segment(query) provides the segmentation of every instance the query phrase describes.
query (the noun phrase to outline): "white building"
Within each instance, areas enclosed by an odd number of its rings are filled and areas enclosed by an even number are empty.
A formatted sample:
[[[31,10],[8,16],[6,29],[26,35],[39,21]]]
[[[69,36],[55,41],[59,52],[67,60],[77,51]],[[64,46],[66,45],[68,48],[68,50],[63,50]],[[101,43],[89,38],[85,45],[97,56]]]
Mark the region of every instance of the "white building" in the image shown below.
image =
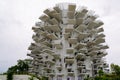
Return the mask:
[[[40,18],[38,18],[42,21],[36,23],[34,27],[32,27],[32,29],[35,33],[32,38],[33,38],[34,42],[30,45],[29,49],[32,52],[26,55],[33,57],[33,62],[32,66],[31,71],[39,76],[45,76],[49,77],[49,80],[82,80],[87,76],[94,77],[100,69],[105,70],[108,66],[107,62],[106,64],[105,62],[105,58],[104,57],[108,54],[105,50],[109,47],[105,44],[105,36],[103,33],[104,30],[102,26],[103,22],[95,18],[99,17],[92,12],[94,11],[89,11],[84,7],[79,7],[77,10],[75,4],[71,3],[67,4],[66,3],[62,4],[58,4],[52,9],[48,9],[44,10],[44,15],[40,16]]]

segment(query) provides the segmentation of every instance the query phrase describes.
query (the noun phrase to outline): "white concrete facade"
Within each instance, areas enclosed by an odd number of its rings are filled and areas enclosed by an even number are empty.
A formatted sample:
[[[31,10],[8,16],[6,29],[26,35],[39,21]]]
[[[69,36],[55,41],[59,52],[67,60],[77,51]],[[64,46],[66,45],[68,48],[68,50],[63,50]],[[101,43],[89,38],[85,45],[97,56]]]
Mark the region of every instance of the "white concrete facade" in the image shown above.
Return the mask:
[[[82,80],[87,76],[94,77],[101,68],[103,70],[109,66],[106,62],[105,64],[105,59],[104,57],[108,54],[105,50],[109,47],[105,44],[105,36],[103,33],[104,29],[102,28],[103,22],[99,20],[95,19],[99,16],[96,16],[93,12],[89,11],[84,7],[80,7],[79,9],[76,9],[76,5],[72,3],[68,3],[70,4],[58,4],[52,9],[47,9],[43,12],[46,13],[40,17],[41,22],[37,22],[35,26],[32,28],[35,33],[32,38],[33,38],[34,42],[30,44],[29,50],[31,50],[31,53],[28,53],[28,56],[30,56],[33,58],[33,62],[31,66],[32,66],[30,70],[31,72],[36,74],[39,76],[45,76],[49,77],[49,80]]]

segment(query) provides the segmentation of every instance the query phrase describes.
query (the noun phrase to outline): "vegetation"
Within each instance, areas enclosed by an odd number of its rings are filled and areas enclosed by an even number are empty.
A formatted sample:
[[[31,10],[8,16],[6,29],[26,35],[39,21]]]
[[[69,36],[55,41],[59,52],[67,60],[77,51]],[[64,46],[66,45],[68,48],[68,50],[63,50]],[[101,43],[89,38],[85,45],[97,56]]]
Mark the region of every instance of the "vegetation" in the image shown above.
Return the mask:
[[[7,80],[13,80],[13,74],[28,74],[28,69],[29,67],[27,62],[23,60],[18,60],[18,61],[17,65],[13,66],[12,66],[9,68],[8,69],[6,75],[7,73]]]
[[[99,75],[94,78],[90,78],[88,77],[84,79],[87,80],[120,80],[120,66],[113,64],[111,64],[111,73],[106,73],[108,74],[105,73],[101,70],[99,70],[98,74]]]

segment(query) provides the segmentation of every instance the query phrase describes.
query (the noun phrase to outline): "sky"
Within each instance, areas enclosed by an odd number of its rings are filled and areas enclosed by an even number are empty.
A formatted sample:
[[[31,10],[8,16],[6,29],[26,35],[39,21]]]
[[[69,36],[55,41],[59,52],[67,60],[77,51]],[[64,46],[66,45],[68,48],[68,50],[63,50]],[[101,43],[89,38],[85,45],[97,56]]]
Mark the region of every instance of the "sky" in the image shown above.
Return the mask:
[[[74,3],[78,6],[85,6],[89,9],[87,10],[92,10],[96,12],[94,13],[99,15],[99,19],[103,21],[104,23],[104,27],[103,25],[104,31],[105,36],[106,35],[105,40],[106,38],[106,43],[110,48],[107,50],[108,54],[106,57],[106,61],[110,64],[113,63],[120,65],[120,56],[119,52],[120,48],[120,42],[119,44],[120,38],[120,19],[119,21],[120,13],[120,0],[0,0],[0,72],[5,72],[8,68],[8,67],[12,66],[16,64],[18,59],[21,59],[30,58],[25,55],[30,51],[26,50],[28,49],[28,47],[32,41],[32,38],[33,32],[31,29],[34,24],[39,21],[41,21],[37,18],[42,15],[44,10],[47,8],[51,8],[55,6],[55,4],[60,3],[67,2]]]

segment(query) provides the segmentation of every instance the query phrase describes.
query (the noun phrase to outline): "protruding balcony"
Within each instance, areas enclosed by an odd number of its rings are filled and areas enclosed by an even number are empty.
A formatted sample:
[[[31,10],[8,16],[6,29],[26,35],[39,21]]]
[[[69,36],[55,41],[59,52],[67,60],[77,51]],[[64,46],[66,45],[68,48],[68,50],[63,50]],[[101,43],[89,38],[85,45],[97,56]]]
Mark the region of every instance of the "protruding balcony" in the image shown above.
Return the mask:
[[[81,40],[87,37],[89,35],[86,33],[78,32],[77,30],[78,34],[78,39]]]
[[[69,37],[68,42],[72,44],[76,44],[77,42],[77,38],[70,38]]]
[[[55,18],[59,21],[62,21],[61,14],[59,13],[55,13],[53,14]]]
[[[47,36],[48,32],[44,31],[42,31],[38,32],[42,35],[40,36]]]
[[[74,53],[74,48],[68,48],[67,47],[66,52],[70,54],[73,53]]]
[[[68,24],[75,25],[76,24],[76,20],[74,19],[68,19]]]
[[[79,32],[80,31],[84,31],[87,27],[86,26],[82,24],[83,25],[79,25],[75,30]]]
[[[55,53],[51,50],[49,49],[45,49],[41,52],[52,54]]]
[[[97,38],[102,38],[106,36],[102,33],[98,35]]]
[[[78,49],[83,48],[87,45],[84,43],[77,43],[75,47],[73,48]]]
[[[58,25],[58,21],[54,18],[53,18],[49,20],[50,23],[54,25]]]
[[[68,33],[73,31],[74,29],[73,25],[67,25],[65,28],[65,32]]]
[[[72,63],[70,64],[74,63],[74,57],[66,57],[65,60],[66,63]]]
[[[105,39],[103,38],[97,38],[95,41],[96,44],[104,43],[105,41]]]
[[[61,40],[54,40],[54,41],[53,45],[58,49],[62,49],[62,44]]]
[[[105,63],[103,65],[104,68],[108,68],[109,66],[109,64]]]
[[[97,27],[97,23],[94,21],[88,24],[88,29],[93,29],[96,25]]]
[[[64,37],[66,40],[70,37],[70,33],[64,33]]]
[[[58,64],[60,65],[56,65],[56,68],[59,70],[63,69],[62,68],[62,64]]]
[[[86,58],[85,57],[85,55],[81,53],[77,53],[76,55],[76,59]]]
[[[61,31],[59,26],[57,25],[49,25],[50,30],[54,31],[55,32],[60,32]]]
[[[99,48],[101,49],[108,49],[109,48],[108,45],[104,45]]]
[[[92,51],[87,54],[91,56],[97,55],[98,51]]]
[[[104,29],[102,28],[100,28],[96,31],[99,33],[104,31]]]
[[[52,57],[53,55],[55,59],[60,59],[60,54],[54,54],[56,53],[52,54]]]
[[[53,13],[54,14],[58,12],[57,11],[53,9],[48,9],[44,10],[44,13],[51,17],[54,17]]]
[[[64,76],[64,73],[56,73],[56,75],[60,77]]]
[[[49,20],[49,16],[45,15],[43,15],[38,18],[43,21],[48,21]]]
[[[102,21],[98,20],[96,21],[97,25],[93,28],[97,28],[103,25],[104,23]]]
[[[69,5],[68,6],[68,10],[71,11],[75,11],[76,5],[75,4],[71,4]]]
[[[74,17],[74,13],[76,12],[72,11],[68,11],[68,13],[67,14],[69,19],[73,19]]]
[[[49,41],[45,40],[45,41],[39,43],[46,45],[46,46],[51,47],[52,45]]]
[[[76,66],[78,67],[77,68],[78,70],[85,69],[85,65],[81,64],[80,64]]]
[[[76,19],[76,25],[81,25],[83,21],[83,18],[80,18]]]
[[[75,75],[74,71],[70,71],[72,72],[68,72],[68,76],[74,76]]]
[[[49,76],[53,76],[51,77],[55,76],[55,73],[53,72],[49,73],[46,74]]]
[[[59,7],[55,6],[54,9],[58,12],[62,11],[61,10]]]
[[[46,35],[48,36],[47,37],[53,40],[57,40],[58,38],[54,33],[50,33]]]

